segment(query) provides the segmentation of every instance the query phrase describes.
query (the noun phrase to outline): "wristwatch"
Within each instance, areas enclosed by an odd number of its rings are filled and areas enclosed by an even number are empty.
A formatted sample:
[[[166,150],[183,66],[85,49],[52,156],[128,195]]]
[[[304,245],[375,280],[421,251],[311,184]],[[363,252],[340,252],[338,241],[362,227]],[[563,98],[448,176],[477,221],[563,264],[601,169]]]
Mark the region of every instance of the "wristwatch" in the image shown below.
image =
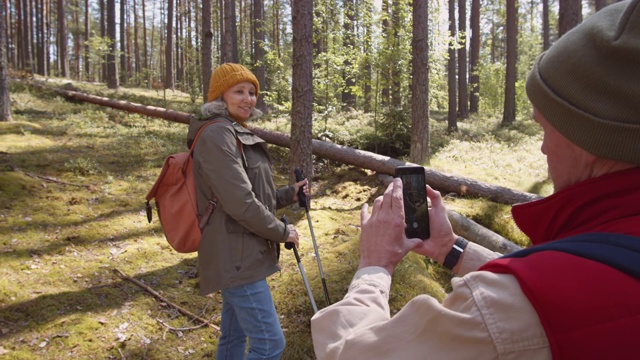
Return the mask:
[[[458,262],[462,253],[463,253],[468,244],[468,240],[467,240],[460,236],[458,236],[455,241],[452,248],[445,258],[444,263],[443,261],[443,266],[450,270],[452,270]]]

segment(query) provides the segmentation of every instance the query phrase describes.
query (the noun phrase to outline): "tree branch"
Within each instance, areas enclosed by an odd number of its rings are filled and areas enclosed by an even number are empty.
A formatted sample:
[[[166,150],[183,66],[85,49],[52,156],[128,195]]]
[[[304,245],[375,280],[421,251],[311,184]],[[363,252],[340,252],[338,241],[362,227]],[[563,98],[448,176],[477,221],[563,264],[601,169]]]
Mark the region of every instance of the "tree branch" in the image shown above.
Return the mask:
[[[132,282],[137,285],[141,287],[148,292],[158,299],[166,303],[183,314],[201,322],[202,324],[207,326],[219,332],[220,330],[218,326],[200,317],[177,305],[171,302],[154,290],[145,284],[136,279],[126,275],[118,269],[112,269],[120,278]]]

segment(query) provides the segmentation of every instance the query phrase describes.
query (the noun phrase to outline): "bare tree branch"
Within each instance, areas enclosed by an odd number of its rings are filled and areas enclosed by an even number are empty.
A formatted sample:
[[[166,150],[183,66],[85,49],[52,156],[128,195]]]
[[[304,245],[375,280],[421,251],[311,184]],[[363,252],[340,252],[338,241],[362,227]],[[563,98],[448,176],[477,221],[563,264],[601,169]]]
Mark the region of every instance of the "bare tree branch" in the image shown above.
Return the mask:
[[[132,282],[137,285],[141,287],[148,292],[158,299],[168,304],[183,314],[201,322],[203,324],[219,332],[220,330],[218,326],[206,320],[173,303],[145,284],[134,278],[128,276],[118,269],[112,269],[120,278]]]

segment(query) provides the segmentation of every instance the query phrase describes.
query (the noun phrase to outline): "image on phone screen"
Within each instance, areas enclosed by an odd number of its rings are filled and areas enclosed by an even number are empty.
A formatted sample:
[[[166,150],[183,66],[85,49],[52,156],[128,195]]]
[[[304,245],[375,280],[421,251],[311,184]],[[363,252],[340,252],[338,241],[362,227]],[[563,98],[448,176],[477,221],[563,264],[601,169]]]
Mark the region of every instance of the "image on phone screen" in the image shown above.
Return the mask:
[[[406,226],[405,231],[407,238],[415,238],[426,239],[430,237],[429,221],[424,170],[424,167],[398,167],[396,170],[396,176],[402,180],[403,184],[403,198],[405,213],[405,220]]]

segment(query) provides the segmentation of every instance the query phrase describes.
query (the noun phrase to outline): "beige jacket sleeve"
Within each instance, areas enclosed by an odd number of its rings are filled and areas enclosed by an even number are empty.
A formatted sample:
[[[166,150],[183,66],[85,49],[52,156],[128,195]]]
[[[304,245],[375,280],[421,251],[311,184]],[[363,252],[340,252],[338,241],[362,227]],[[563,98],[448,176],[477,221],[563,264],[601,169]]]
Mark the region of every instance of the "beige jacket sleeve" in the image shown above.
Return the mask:
[[[550,349],[544,331],[534,310],[513,276],[480,271],[472,272],[464,276],[452,279],[453,290],[442,303],[427,295],[417,296],[405,305],[398,313],[391,317],[388,302],[391,277],[383,268],[369,267],[358,270],[344,299],[318,312],[311,320],[311,325],[314,348],[318,359],[403,359],[477,359],[551,359]]]
[[[462,276],[477,270],[483,265],[489,261],[504,255],[498,252],[494,252],[482,246],[472,242],[469,242],[460,259],[458,266],[453,270],[457,270],[456,275]]]

